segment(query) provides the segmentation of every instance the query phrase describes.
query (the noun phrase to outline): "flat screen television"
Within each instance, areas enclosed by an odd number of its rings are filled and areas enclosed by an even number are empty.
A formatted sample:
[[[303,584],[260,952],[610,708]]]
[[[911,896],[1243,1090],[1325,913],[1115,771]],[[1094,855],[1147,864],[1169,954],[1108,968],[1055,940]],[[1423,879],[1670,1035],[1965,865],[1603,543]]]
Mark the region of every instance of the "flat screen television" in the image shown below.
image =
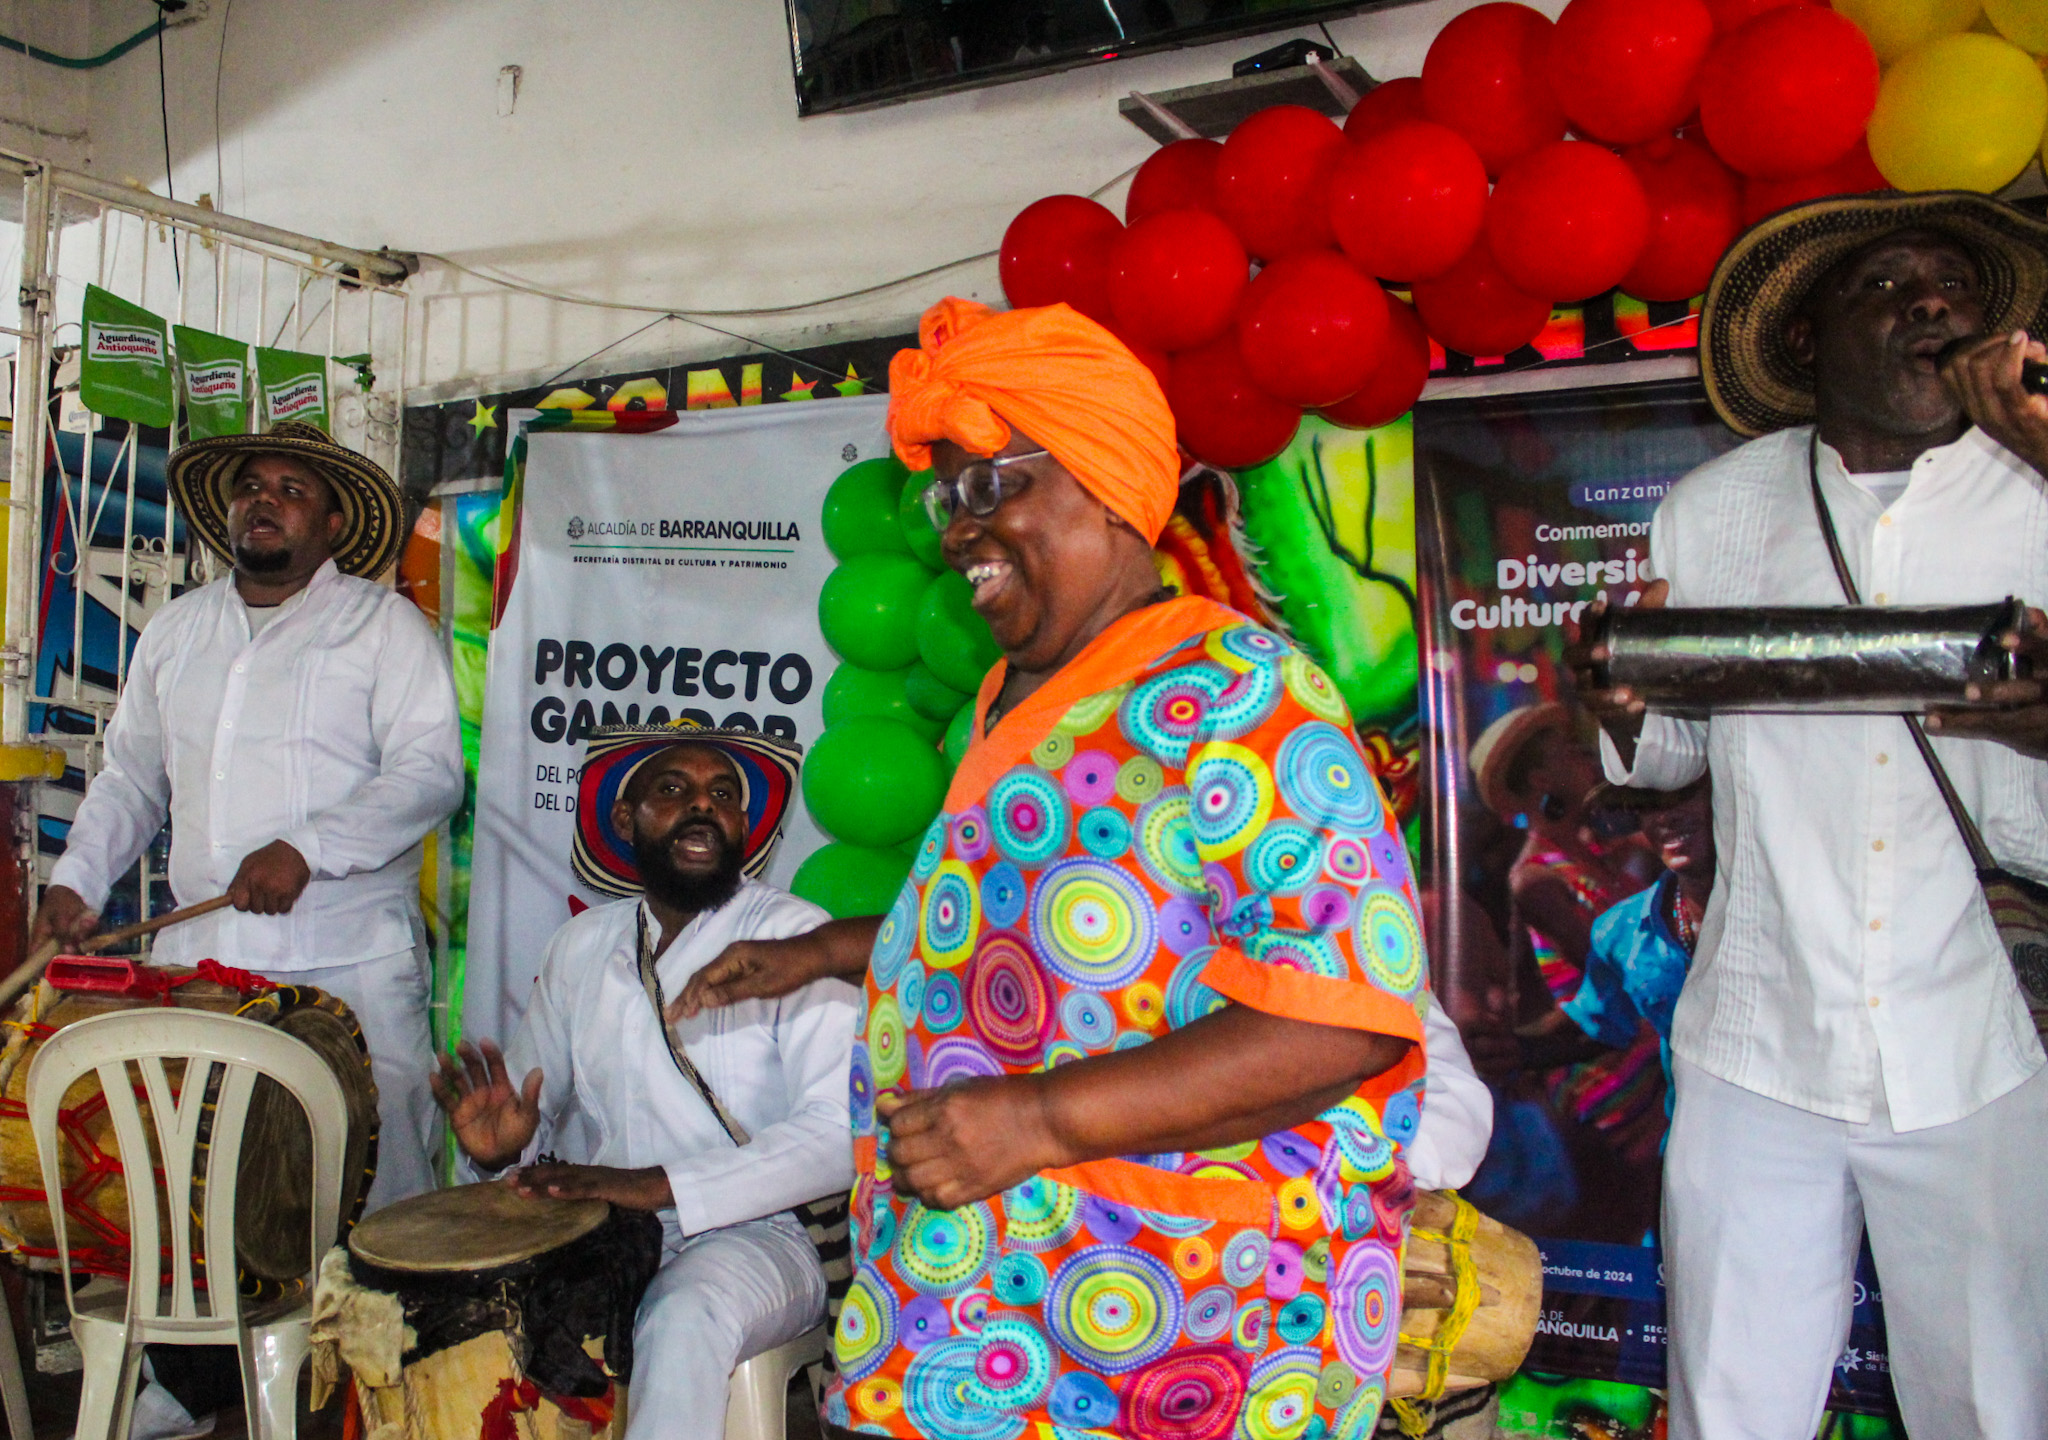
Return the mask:
[[[1333,3],[1329,0],[786,0],[799,110],[805,116],[881,105],[923,95],[996,83],[1193,43],[1299,26],[1407,0],[1370,0]]]

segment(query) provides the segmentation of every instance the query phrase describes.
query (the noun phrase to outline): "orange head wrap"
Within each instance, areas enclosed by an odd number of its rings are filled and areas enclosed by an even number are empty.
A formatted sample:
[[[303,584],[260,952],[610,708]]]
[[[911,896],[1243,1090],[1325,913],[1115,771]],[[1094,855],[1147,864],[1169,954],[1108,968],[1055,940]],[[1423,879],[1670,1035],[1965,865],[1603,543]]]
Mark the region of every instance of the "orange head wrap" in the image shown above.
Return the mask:
[[[1083,486],[1151,542],[1157,539],[1177,500],[1180,466],[1173,418],[1154,374],[1105,328],[1063,304],[1001,312],[970,301],[948,297],[923,314],[919,349],[899,351],[891,362],[889,428],[897,455],[915,471],[931,466],[930,442],[944,438],[979,456],[994,454],[1011,440],[1013,425],[1048,450]]]

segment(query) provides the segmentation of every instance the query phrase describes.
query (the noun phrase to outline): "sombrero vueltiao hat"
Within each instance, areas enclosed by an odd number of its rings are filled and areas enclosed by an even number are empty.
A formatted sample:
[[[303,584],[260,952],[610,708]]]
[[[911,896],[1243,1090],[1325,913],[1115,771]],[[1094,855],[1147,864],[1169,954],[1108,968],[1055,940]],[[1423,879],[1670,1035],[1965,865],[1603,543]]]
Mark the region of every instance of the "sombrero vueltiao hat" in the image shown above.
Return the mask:
[[[328,482],[345,520],[332,557],[341,572],[375,580],[395,561],[404,538],[402,494],[386,471],[364,456],[338,444],[316,426],[302,421],[281,421],[264,434],[221,436],[191,441],[175,450],[166,462],[167,485],[196,537],[217,554],[232,559],[227,520],[230,487],[251,455],[268,453],[285,455],[303,462]]]
[[[1509,819],[1524,809],[1507,787],[1507,776],[1518,754],[1538,736],[1548,732],[1570,733],[1572,712],[1561,702],[1546,702],[1513,709],[1489,724],[1469,749],[1468,762],[1476,790],[1487,808],[1503,819]]]
[[[802,751],[798,744],[751,730],[709,728],[681,718],[670,725],[617,725],[592,730],[580,775],[572,863],[577,880],[594,891],[618,897],[637,896],[643,891],[632,846],[612,825],[612,807],[639,766],[657,754],[681,744],[700,744],[719,750],[732,760],[741,779],[748,827],[741,873],[754,878],[766,868],[797,785]]]
[[[1707,289],[1702,312],[1700,366],[1708,397],[1722,420],[1738,433],[1751,437],[1812,421],[1815,411],[1812,373],[1794,359],[1785,338],[1785,328],[1817,281],[1848,255],[1891,232],[1925,229],[1953,239],[1972,255],[1980,271],[1986,335],[2024,328],[2038,338],[2048,336],[2048,224],[1982,194],[1956,191],[1908,193],[1886,192],[1828,198],[1790,207],[1762,220],[1738,237],[1719,263]]]

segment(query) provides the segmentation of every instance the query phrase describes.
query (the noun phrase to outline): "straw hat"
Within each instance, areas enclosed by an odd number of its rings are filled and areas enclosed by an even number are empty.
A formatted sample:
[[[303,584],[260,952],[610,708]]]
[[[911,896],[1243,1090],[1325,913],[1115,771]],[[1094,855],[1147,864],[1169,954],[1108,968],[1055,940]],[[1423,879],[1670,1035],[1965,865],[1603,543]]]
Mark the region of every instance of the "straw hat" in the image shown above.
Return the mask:
[[[1570,733],[1571,709],[1561,702],[1549,702],[1513,709],[1489,724],[1470,748],[1468,760],[1475,787],[1484,805],[1505,820],[1525,810],[1507,788],[1507,777],[1520,753],[1538,737],[1549,732]]]
[[[1785,338],[1786,327],[1817,281],[1840,260],[1882,236],[1904,230],[1928,230],[1952,238],[1973,256],[1980,270],[1986,334],[2023,327],[2038,338],[2048,337],[2048,224],[1989,197],[1965,191],[1913,193],[1886,192],[1829,198],[1790,207],[1759,221],[1735,241],[1720,261],[1707,290],[1702,314],[1700,366],[1709,399],[1725,424],[1748,437],[1812,421],[1815,411],[1812,373],[1793,358]]]
[[[668,725],[617,725],[592,730],[580,775],[571,865],[578,880],[592,890],[619,897],[637,896],[643,891],[632,843],[616,830],[611,812],[637,768],[655,755],[682,744],[699,744],[717,749],[732,760],[741,779],[748,827],[741,873],[757,877],[767,866],[798,783],[802,750],[798,744],[751,730],[708,728],[684,717]]]
[[[316,426],[300,421],[281,421],[265,434],[220,436],[188,442],[170,455],[165,468],[170,491],[193,532],[210,549],[232,561],[227,521],[230,488],[251,455],[276,453],[301,461],[327,481],[345,520],[331,557],[340,571],[374,580],[392,565],[404,540],[402,495],[398,486],[383,469],[360,454],[336,443]]]

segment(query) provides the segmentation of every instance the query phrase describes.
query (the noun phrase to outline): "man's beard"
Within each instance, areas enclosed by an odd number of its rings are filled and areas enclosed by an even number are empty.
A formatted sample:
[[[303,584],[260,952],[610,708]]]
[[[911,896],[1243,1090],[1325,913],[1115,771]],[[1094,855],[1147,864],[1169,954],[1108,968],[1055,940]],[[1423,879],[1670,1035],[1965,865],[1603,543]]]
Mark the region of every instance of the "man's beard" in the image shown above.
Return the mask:
[[[684,913],[696,914],[715,910],[732,898],[739,886],[744,855],[740,849],[730,844],[723,832],[707,824],[693,823],[680,826],[652,845],[635,844],[635,858],[646,894]],[[701,829],[715,839],[719,854],[718,865],[710,873],[688,874],[677,869],[670,856],[670,845],[688,830]]]
[[[291,551],[287,548],[268,550],[257,549],[246,541],[235,546],[234,557],[236,569],[252,574],[266,575],[280,572],[288,568],[292,559]]]

